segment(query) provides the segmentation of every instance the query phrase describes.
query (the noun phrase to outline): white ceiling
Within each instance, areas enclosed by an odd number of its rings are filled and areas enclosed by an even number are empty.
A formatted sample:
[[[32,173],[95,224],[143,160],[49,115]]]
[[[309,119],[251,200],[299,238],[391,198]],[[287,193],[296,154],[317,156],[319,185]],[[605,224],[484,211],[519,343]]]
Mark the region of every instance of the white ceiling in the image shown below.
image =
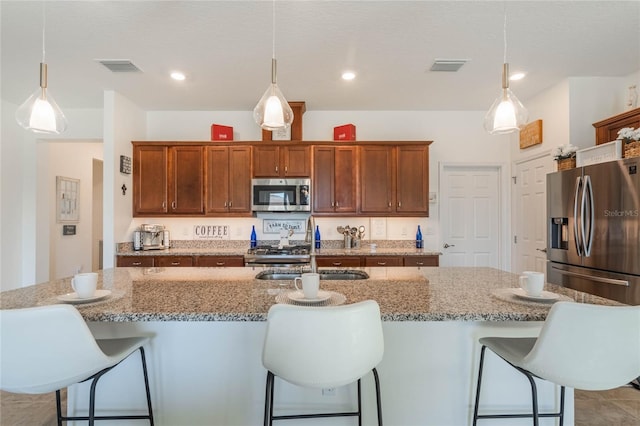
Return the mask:
[[[640,1],[290,1],[276,1],[276,54],[278,61],[278,83],[288,101],[306,101],[307,110],[486,110],[500,90],[503,53],[503,9],[507,10],[508,58],[512,73],[524,69],[528,76],[510,86],[522,101],[571,76],[623,77],[640,69]],[[61,108],[102,108],[104,90],[118,91],[146,110],[252,110],[270,82],[272,35],[272,1],[46,1],[46,61],[49,66],[49,88]],[[42,1],[0,1],[1,26],[1,98],[19,105],[38,87],[42,36]],[[95,59],[129,59],[141,69],[140,73],[111,73]],[[428,70],[435,59],[470,59],[457,73],[432,72]],[[169,79],[168,73],[176,68],[187,74],[187,80],[180,83]],[[342,81],[339,74],[348,68],[358,73],[355,81]]]

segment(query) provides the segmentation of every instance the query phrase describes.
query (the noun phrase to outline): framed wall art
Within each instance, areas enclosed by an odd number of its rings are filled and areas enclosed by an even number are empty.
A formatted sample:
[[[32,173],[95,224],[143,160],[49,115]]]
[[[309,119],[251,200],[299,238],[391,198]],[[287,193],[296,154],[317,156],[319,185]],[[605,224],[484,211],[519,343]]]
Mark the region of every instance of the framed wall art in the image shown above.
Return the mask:
[[[79,222],[80,180],[76,179],[58,176],[56,178],[56,201],[57,223],[75,223]]]

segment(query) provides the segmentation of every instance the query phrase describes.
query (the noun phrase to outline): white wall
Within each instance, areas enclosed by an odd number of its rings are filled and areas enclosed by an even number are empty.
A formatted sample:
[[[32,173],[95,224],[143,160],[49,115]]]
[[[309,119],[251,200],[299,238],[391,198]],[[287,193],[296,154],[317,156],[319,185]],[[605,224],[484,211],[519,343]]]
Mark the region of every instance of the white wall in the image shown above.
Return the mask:
[[[485,111],[307,111],[303,117],[303,140],[316,141],[332,140],[334,126],[349,123],[356,124],[358,140],[407,140],[434,141],[430,148],[430,191],[437,192],[439,184],[438,167],[439,162],[482,163],[502,163],[508,165],[510,136],[492,136],[487,134],[482,127]],[[261,140],[261,132],[254,122],[250,111],[223,112],[217,111],[178,112],[174,111],[149,111],[147,115],[147,140],[210,140],[210,127],[213,123],[234,126],[234,140]],[[262,235],[261,220],[253,218],[184,219],[137,219],[132,222],[124,241],[131,241],[133,232],[139,224],[159,221],[171,231],[173,239],[192,239],[193,224],[219,225],[224,224],[231,226],[231,239],[248,239],[252,225],[256,225],[259,238],[277,239],[272,235]],[[422,225],[426,248],[435,250],[440,246],[439,223],[439,204],[430,204],[430,218],[394,218],[384,219],[385,237],[375,239],[414,239],[417,225]],[[367,229],[367,238],[371,238],[371,222],[369,217],[342,218],[317,218],[323,239],[341,239],[336,229],[337,225],[364,225]],[[434,233],[428,235],[427,230]]]
[[[137,106],[119,93],[112,91],[104,91],[104,164],[103,201],[105,214],[103,224],[104,241],[102,245],[104,249],[103,264],[104,269],[115,266],[115,253],[116,243],[127,240],[133,240],[126,235],[132,219],[132,175],[120,173],[120,155],[132,157],[131,140],[144,139],[146,122],[145,113]],[[125,185],[127,189],[126,194],[122,193],[121,185]]]
[[[43,166],[38,169],[39,179],[39,198],[38,222],[48,225],[49,247],[49,279],[57,279],[70,276],[79,271],[88,272],[92,271],[92,252],[98,248],[93,246],[92,238],[93,224],[93,159],[102,160],[103,150],[102,141],[87,141],[59,142],[51,141],[38,144],[38,163]],[[63,223],[57,223],[56,216],[56,176],[61,176],[80,180],[79,221],[76,225],[76,235],[70,236],[62,236]]]

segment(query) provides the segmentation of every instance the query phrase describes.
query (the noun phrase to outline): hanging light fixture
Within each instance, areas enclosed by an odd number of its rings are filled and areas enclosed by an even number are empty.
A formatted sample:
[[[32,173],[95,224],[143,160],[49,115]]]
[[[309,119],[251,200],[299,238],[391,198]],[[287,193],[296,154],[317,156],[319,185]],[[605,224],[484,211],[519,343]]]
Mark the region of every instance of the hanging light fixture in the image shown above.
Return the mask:
[[[42,45],[42,61],[40,64],[40,87],[16,110],[16,119],[19,125],[28,130],[38,133],[59,134],[65,131],[67,127],[67,121],[63,113],[51,95],[47,90],[47,65],[45,62],[45,18],[44,1],[43,4]]]
[[[484,123],[485,129],[491,134],[505,134],[517,131],[526,124],[528,117],[528,113],[526,109],[509,88],[509,65],[507,62],[507,40],[506,29],[507,25],[506,6],[505,3],[503,36],[504,42],[504,54],[502,78],[502,90],[500,95],[493,103],[491,107],[485,116]]]
[[[292,110],[277,84],[277,63],[275,53],[275,0],[273,0],[272,7],[272,26],[273,30],[272,45],[272,60],[271,83],[254,109],[254,118],[257,124],[263,129],[271,131],[290,127],[294,119],[294,115]]]

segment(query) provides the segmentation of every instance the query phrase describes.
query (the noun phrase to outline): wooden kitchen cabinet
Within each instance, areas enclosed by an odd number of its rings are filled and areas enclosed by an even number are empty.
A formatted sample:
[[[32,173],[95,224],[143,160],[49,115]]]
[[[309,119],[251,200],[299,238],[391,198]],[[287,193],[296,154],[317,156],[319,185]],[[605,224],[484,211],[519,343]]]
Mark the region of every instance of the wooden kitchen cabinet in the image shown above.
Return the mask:
[[[332,147],[328,146],[313,146],[313,177],[312,181],[313,207],[314,213],[353,214],[357,212],[357,148],[353,146]]]
[[[595,123],[593,123],[596,135],[596,145],[597,145],[613,141],[617,139],[619,130],[626,127],[631,127],[635,129],[640,128],[640,107],[639,107]]]
[[[416,267],[425,266],[439,266],[439,256],[435,255],[427,255],[423,256],[404,256],[404,266]]]
[[[395,186],[393,171],[393,147],[384,146],[364,146],[360,148],[359,158],[360,174],[360,212],[364,214],[372,214],[376,215],[393,213],[395,211],[394,204],[395,204],[393,187]]]
[[[133,154],[133,216],[174,215],[195,215],[204,213],[203,186],[204,181],[203,170],[203,155],[202,146],[190,145],[180,146],[180,144],[170,145],[139,145],[134,143]]]
[[[279,145],[257,145],[253,147],[253,177],[259,178],[298,177],[310,177],[311,173],[310,158],[310,146],[306,145],[288,145],[284,143]]]
[[[361,266],[361,258],[358,256],[328,256],[316,255],[316,263],[318,267],[357,267]]]
[[[394,146],[361,146],[359,156],[360,178],[360,213],[369,215],[412,216],[428,216],[428,178],[429,174],[428,151],[428,144],[402,145],[398,144]]]
[[[155,267],[189,267],[194,266],[193,257],[191,256],[157,256],[155,259]]]
[[[251,215],[251,146],[211,146],[205,148],[205,162],[204,169],[205,183],[204,187],[205,197],[205,211],[206,215],[223,214]]]
[[[244,256],[195,256],[195,266],[202,267],[244,267]]]
[[[154,267],[154,256],[117,256],[117,267]]]
[[[369,267],[396,267],[403,266],[403,256],[366,256],[364,260],[364,266]]]

